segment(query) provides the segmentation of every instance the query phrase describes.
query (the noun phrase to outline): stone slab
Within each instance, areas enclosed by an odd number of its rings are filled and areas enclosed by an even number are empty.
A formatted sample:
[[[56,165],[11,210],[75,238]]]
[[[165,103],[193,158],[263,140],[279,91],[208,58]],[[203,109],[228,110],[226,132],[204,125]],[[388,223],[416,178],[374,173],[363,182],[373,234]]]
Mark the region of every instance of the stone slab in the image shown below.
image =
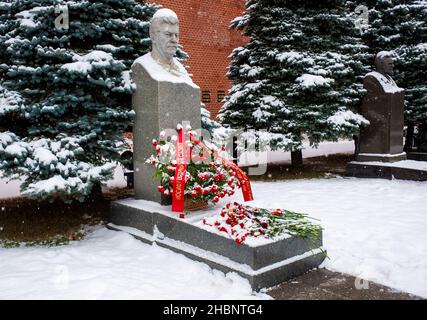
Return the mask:
[[[137,88],[132,97],[132,102],[135,113],[133,132],[133,144],[134,182],[135,198],[153,201],[164,204],[168,204],[167,201],[157,190],[159,182],[152,178],[154,171],[153,167],[144,163],[155,151],[152,145],[152,139],[158,139],[160,131],[165,131],[167,136],[176,134],[175,129],[178,124],[187,125],[191,125],[194,130],[201,129],[200,87],[183,82],[181,83],[155,80],[148,70],[146,66],[140,63],[134,63],[132,67],[132,78]]]
[[[407,152],[407,158],[411,160],[420,161],[426,161],[427,163],[427,153],[425,152]]]
[[[402,161],[407,159],[407,156],[405,152],[401,152],[403,153],[395,154],[368,154],[358,153],[356,156],[356,161],[361,162],[365,162],[376,161],[389,163]]]
[[[321,251],[322,239],[315,243],[309,243],[304,239],[287,236],[280,238],[276,241],[272,241],[253,246],[245,244],[238,245],[232,239],[205,229],[201,228],[200,223],[202,218],[215,212],[219,209],[213,209],[191,214],[185,219],[180,219],[174,214],[170,212],[170,206],[161,206],[156,203],[143,200],[127,199],[112,203],[109,228],[124,231],[147,243],[155,242],[159,245],[185,255],[192,259],[206,263],[213,268],[226,272],[235,272],[248,279],[254,289],[272,286],[305,272],[320,265],[326,255]]]
[[[409,168],[394,166],[390,166],[378,164],[369,164],[361,162],[351,162],[347,164],[346,171],[346,177],[369,178],[378,178],[391,180],[396,179],[418,181],[427,181],[427,171],[418,169]]]

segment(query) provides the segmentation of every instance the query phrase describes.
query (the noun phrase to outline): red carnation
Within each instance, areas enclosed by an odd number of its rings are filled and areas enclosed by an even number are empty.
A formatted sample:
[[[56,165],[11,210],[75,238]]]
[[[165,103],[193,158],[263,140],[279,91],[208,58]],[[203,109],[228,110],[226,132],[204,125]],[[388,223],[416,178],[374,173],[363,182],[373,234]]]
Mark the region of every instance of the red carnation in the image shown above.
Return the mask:
[[[222,232],[227,232],[226,228],[224,227],[220,227],[218,230]]]
[[[271,212],[273,215],[281,215],[282,213],[283,212],[279,209],[277,209]]]
[[[174,172],[175,170],[176,169],[172,166],[168,166],[167,168],[167,172],[170,173]]]

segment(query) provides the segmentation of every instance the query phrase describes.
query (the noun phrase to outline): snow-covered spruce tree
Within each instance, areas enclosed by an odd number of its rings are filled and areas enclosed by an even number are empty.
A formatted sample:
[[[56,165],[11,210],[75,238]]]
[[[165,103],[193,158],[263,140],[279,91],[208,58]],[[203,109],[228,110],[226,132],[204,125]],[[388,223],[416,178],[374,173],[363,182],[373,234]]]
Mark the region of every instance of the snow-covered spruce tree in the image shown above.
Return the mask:
[[[210,136],[206,138],[212,139],[210,141],[216,144],[221,145],[227,143],[227,139],[229,139],[233,133],[231,129],[224,128],[221,124],[211,118],[211,113],[206,109],[204,104],[201,104],[201,121],[202,129],[208,131]]]
[[[148,33],[149,21],[159,6],[131,0],[76,1],[33,0],[0,1],[0,171],[8,178],[25,178],[21,188],[24,195],[36,198],[44,198],[54,195],[81,200],[91,193],[92,188],[111,177],[114,167],[110,161],[118,160],[121,149],[122,134],[132,123],[131,94],[134,88],[129,79],[129,70],[134,59],[148,51],[150,44]],[[69,14],[69,28],[66,24],[66,6]],[[55,10],[59,4],[62,10]]]
[[[316,146],[323,140],[334,140],[345,136],[350,137],[357,132],[360,125],[367,122],[361,116],[353,112],[358,106],[363,90],[361,77],[366,71],[366,47],[361,44],[353,21],[350,17],[344,1],[306,1],[302,2],[282,0],[246,0],[246,13],[232,21],[231,27],[241,31],[250,39],[249,43],[233,51],[228,75],[234,84],[227,97],[218,117],[220,122],[234,128],[261,130],[269,132],[258,135],[263,139],[267,138],[270,142],[271,148],[292,151],[294,165],[302,161],[301,152],[304,135],[308,138],[311,145]]]
[[[396,74],[394,77],[400,86],[405,88],[405,96],[406,100],[405,111],[405,119],[408,126],[408,130],[409,136],[414,126],[421,125],[427,121],[427,83],[426,79],[427,69],[427,1],[423,0],[357,0],[351,2],[352,9],[360,5],[365,5],[369,11],[369,27],[363,34],[363,40],[368,45],[372,55],[382,50],[395,51],[396,55]]]

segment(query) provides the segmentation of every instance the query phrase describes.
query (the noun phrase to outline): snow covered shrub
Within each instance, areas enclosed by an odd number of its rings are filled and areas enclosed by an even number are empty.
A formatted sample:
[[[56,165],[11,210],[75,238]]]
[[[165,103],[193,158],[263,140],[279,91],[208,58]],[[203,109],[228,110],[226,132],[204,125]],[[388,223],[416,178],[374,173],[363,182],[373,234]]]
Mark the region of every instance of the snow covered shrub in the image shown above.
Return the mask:
[[[90,193],[94,185],[111,178],[114,167],[111,162],[118,159],[122,146],[122,134],[132,123],[131,94],[135,86],[130,81],[130,67],[134,60],[148,51],[150,46],[148,31],[150,19],[159,6],[133,0],[81,1],[33,0],[0,1],[0,170],[8,178],[25,178],[21,188],[24,195],[36,198],[45,198],[53,194],[82,199]],[[70,24],[64,25],[67,19]],[[68,11],[68,19],[64,15]]]
[[[218,116],[219,122],[232,128],[250,130],[266,130],[270,135],[270,148],[291,151],[301,151],[304,135],[308,138],[311,145],[316,146],[323,140],[335,140],[341,137],[350,137],[357,132],[360,125],[368,122],[355,112],[364,92],[361,78],[366,71],[366,46],[362,45],[356,28],[345,6],[345,1],[306,1],[300,2],[284,0],[246,0],[246,13],[231,22],[231,27],[242,31],[250,40],[245,46],[234,49],[228,75],[233,85]]]

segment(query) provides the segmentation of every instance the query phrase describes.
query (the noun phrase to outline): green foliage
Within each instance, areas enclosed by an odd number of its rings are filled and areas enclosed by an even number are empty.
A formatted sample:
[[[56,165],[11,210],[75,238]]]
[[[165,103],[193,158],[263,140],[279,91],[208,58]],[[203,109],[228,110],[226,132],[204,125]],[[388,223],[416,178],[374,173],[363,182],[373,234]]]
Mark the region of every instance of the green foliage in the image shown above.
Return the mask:
[[[397,56],[396,67],[397,71],[394,77],[399,85],[405,89],[406,107],[405,112],[406,120],[415,124],[421,124],[427,120],[427,84],[426,80],[427,68],[427,2],[420,0],[366,0],[362,1],[353,1],[349,2],[351,9],[359,5],[366,5],[369,10],[369,27],[363,35],[363,40],[369,47],[372,57],[371,61],[373,65],[373,56],[380,51],[386,50],[395,52]]]
[[[343,1],[306,1],[302,2],[288,1],[246,0],[246,13],[232,21],[231,26],[250,38],[249,44],[234,50],[228,76],[233,81],[233,86],[219,115],[219,121],[233,128],[263,130],[269,133],[270,146],[274,149],[281,149],[295,151],[302,148],[303,135],[307,136],[311,144],[315,146],[323,140],[335,140],[343,136],[351,137],[366,120],[354,113],[364,92],[362,85],[361,78],[366,71],[366,48],[360,41],[353,21],[349,16]]]
[[[9,178],[25,177],[22,187],[23,194],[32,197],[43,198],[55,195],[82,199],[90,193],[93,186],[110,178],[115,167],[110,163],[118,159],[123,147],[122,133],[132,124],[133,113],[131,105],[131,94],[134,90],[129,71],[134,60],[148,51],[150,47],[148,31],[150,18],[160,6],[132,0],[82,1],[30,0],[0,1],[0,170]],[[58,3],[69,8],[69,28],[56,28],[55,21],[61,13],[55,13]]]

